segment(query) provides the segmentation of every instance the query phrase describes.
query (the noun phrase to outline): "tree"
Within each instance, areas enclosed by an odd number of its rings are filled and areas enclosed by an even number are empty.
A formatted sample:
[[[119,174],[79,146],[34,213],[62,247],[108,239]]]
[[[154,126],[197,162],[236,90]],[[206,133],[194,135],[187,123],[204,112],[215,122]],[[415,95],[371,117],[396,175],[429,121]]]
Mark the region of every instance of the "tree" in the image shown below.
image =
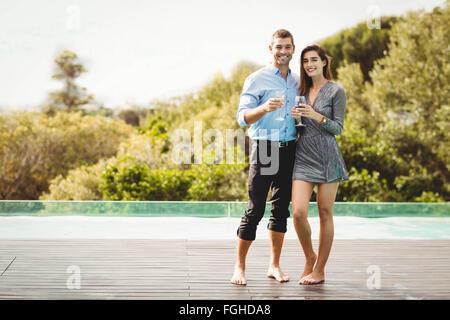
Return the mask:
[[[367,87],[367,97],[374,116],[382,121],[377,131],[377,136],[386,141],[408,166],[398,174],[395,180],[396,188],[409,200],[419,197],[425,192],[437,193],[446,199],[450,198],[450,187],[448,182],[450,177],[450,154],[448,150],[450,139],[450,109],[448,104],[450,100],[450,65],[448,59],[450,53],[447,40],[450,36],[450,0],[442,8],[437,7],[430,13],[422,11],[411,12],[394,26],[390,34],[389,55],[377,61],[370,75],[374,83]]]
[[[369,29],[365,21],[353,27],[342,31],[319,42],[326,50],[328,54],[332,57],[332,61],[331,68],[334,76],[338,76],[339,70],[345,63],[359,63],[365,81],[369,81],[371,77],[369,73],[372,69],[376,60],[384,57],[387,53],[389,38],[389,33],[392,25],[398,21],[399,17],[388,16],[380,18],[380,29]]]
[[[448,46],[446,39],[450,38],[448,4],[443,8],[436,8],[432,13],[412,12],[396,21],[392,28],[383,26],[387,21],[382,18],[382,30],[371,30],[363,23],[324,45],[335,58],[339,81],[347,91],[347,110],[344,132],[337,138],[351,178],[340,186],[337,201],[441,201],[449,199],[449,155],[448,151],[450,127]],[[170,158],[175,144],[169,139],[177,128],[187,129],[191,134],[195,122],[202,121],[202,130],[217,129],[225,136],[225,129],[237,129],[236,114],[245,77],[260,67],[244,61],[235,67],[229,79],[218,72],[210,82],[196,92],[164,101],[155,101],[151,110],[141,120],[139,126],[120,143],[117,152],[105,162],[82,154],[68,175],[62,174],[52,181],[50,199],[70,199],[92,197],[107,200],[246,200],[246,164],[225,165],[218,162],[197,164],[175,164]],[[7,146],[19,146],[17,141],[29,141],[22,138],[27,125],[18,125],[15,140]],[[28,150],[18,148],[13,154],[27,154]],[[44,146],[55,148],[60,145],[52,141]],[[1,154],[2,146],[0,139],[0,156],[9,155],[11,151]],[[53,166],[41,165],[46,170],[52,170]],[[53,152],[64,154],[63,148]],[[78,146],[73,152],[83,152]],[[209,159],[216,159],[214,154]]]
[[[87,72],[87,71],[83,65],[77,62],[78,57],[75,53],[65,49],[54,61],[56,64],[55,71],[56,73],[52,75],[52,79],[62,80],[64,84],[64,89],[50,93],[50,102],[44,107],[44,111],[48,114],[53,114],[58,110],[64,110],[70,112],[78,110],[80,106],[90,103],[94,96],[86,92],[86,88],[78,86],[75,81],[81,74]]]
[[[122,110],[118,115],[118,118],[122,119],[124,122],[128,124],[136,127],[139,126],[140,122],[140,118],[138,114],[135,110],[131,110],[130,109],[126,110]]]
[[[347,91],[347,110],[344,132],[337,138],[352,179],[342,185],[337,196],[337,200],[356,201],[442,201],[449,198],[449,172],[450,160],[448,152],[450,124],[448,101],[450,72],[448,61],[448,43],[442,39],[449,39],[449,11],[448,2],[444,8],[437,7],[430,14],[423,11],[411,12],[396,23],[389,34],[388,55],[375,61],[373,70],[369,73],[373,83],[364,82],[360,63],[346,63],[338,69],[340,82]]]

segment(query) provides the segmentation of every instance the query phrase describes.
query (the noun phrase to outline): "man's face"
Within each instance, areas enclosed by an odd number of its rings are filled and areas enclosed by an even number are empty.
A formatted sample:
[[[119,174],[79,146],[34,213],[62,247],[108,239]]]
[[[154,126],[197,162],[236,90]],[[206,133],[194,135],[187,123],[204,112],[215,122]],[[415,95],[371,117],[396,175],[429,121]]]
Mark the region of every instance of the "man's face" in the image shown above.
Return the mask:
[[[275,66],[288,66],[293,55],[295,47],[292,43],[291,38],[274,38],[272,45],[268,46],[272,55]]]

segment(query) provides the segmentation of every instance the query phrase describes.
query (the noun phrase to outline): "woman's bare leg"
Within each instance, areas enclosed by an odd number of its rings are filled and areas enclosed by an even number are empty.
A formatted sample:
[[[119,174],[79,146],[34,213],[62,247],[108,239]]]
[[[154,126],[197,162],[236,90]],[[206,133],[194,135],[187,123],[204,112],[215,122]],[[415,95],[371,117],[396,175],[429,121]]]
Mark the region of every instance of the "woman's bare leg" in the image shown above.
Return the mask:
[[[296,232],[304,253],[306,260],[305,266],[301,278],[302,278],[309,274],[313,271],[314,265],[317,259],[317,256],[313,249],[311,237],[311,229],[307,217],[308,213],[309,203],[314,185],[313,183],[297,180],[293,180],[292,201],[293,221]]]
[[[318,195],[317,199],[320,222],[320,227],[319,246],[317,262],[312,273],[301,280],[300,284],[315,284],[322,283],[325,279],[325,266],[329,256],[331,249],[334,237],[333,207],[339,183],[329,183],[327,184],[320,184],[318,188]]]

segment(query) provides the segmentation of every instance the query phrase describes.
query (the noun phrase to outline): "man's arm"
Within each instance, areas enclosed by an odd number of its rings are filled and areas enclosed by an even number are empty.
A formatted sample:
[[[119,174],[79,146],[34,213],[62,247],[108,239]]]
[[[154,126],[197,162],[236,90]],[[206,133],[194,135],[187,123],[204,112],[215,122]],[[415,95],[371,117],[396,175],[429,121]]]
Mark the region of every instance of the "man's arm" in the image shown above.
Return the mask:
[[[249,77],[245,81],[242,94],[241,93],[239,108],[237,114],[237,120],[240,126],[245,126],[250,125],[256,122],[263,117],[266,113],[271,112],[277,109],[282,106],[282,99],[271,99],[267,100],[264,104],[258,105],[260,101],[258,85],[253,77]]]
[[[244,119],[246,123],[250,125],[251,124],[257,122],[260,118],[266,114],[266,113],[271,112],[276,110],[282,106],[282,99],[279,99],[271,98],[263,104],[255,108],[246,110],[244,114]]]

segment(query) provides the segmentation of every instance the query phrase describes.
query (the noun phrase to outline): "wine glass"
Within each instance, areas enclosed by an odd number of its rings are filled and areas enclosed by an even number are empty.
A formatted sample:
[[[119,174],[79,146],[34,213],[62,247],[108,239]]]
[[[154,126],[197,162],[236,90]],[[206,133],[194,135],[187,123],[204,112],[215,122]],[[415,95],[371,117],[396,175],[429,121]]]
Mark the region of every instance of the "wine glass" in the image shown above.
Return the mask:
[[[297,108],[304,108],[299,105],[301,104],[306,104],[306,100],[305,96],[296,96],[295,98],[295,102],[294,106]],[[301,116],[296,122],[296,127],[303,127],[306,125],[302,123],[302,121]]]
[[[279,99],[283,99],[282,100],[283,105],[277,110],[277,117],[274,119],[280,121],[281,121],[285,120],[284,115],[283,109],[284,105],[284,90],[277,90],[273,93],[275,94],[275,98]]]

